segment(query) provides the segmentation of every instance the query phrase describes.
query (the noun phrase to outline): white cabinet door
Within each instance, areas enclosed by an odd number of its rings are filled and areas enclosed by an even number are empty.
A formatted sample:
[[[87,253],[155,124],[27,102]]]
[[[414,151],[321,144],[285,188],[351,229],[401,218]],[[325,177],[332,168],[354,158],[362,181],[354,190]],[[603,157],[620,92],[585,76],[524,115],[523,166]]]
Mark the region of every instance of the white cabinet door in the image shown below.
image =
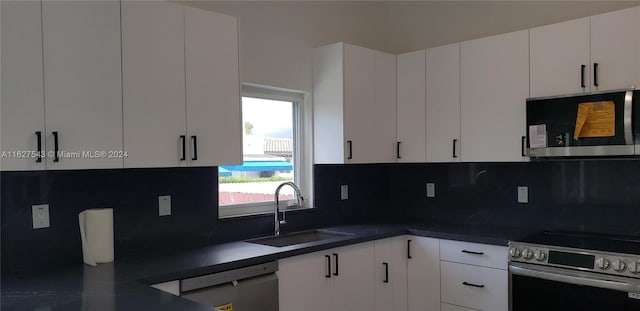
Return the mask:
[[[318,164],[345,163],[348,155],[348,147],[344,138],[344,132],[346,128],[344,121],[344,83],[343,66],[344,60],[343,55],[344,43],[336,43],[314,49],[312,57],[313,67],[312,73],[313,87],[313,94],[314,162]]]
[[[0,170],[40,170],[45,169],[45,159],[38,162],[36,156],[18,157],[17,151],[38,151],[38,136],[35,132],[40,132],[40,143],[43,151],[45,143],[43,73],[42,52],[41,3],[36,1],[1,1],[1,43],[2,51],[1,55],[2,77],[1,107],[0,138],[1,152],[6,154],[0,158]]]
[[[371,151],[377,156],[376,163],[392,163],[397,161],[396,118],[396,55],[375,51],[375,105],[373,108],[373,117],[369,137]]]
[[[508,311],[508,274],[507,270],[497,269],[443,261],[441,262],[442,276],[442,302],[444,302],[469,308],[491,311]]]
[[[278,262],[279,308],[282,311],[319,311],[332,310],[331,305],[331,285],[334,279],[330,278],[329,263],[331,257],[323,252],[317,252],[283,259]]]
[[[238,61],[238,35],[236,18],[195,8],[185,7],[185,41],[187,133],[190,143],[188,160],[191,166],[210,166],[222,164],[242,164],[242,135]]]
[[[361,47],[340,43],[315,48],[313,53],[314,151],[316,163],[387,163],[396,161],[396,56]]]
[[[460,43],[428,49],[426,53],[426,158],[427,162],[459,162],[461,157],[460,142]]]
[[[397,130],[397,140],[400,144],[399,148],[401,157],[396,160],[399,162],[424,162],[426,158],[425,153],[426,144],[425,93],[425,75],[426,71],[425,62],[425,50],[402,54],[397,56],[397,114],[396,118]]]
[[[184,7],[175,3],[156,1],[123,1],[122,6],[122,32],[124,132],[124,148],[129,153],[125,161],[125,167],[170,167],[186,165],[188,155],[182,153],[182,135],[186,135],[185,90],[184,25]]]
[[[375,261],[375,310],[386,311],[407,311],[407,240],[406,236],[400,236],[386,239],[378,240],[374,241]]]
[[[597,63],[597,69],[593,76],[593,90],[601,91],[625,88],[640,84],[640,73],[638,69],[640,65],[640,24],[640,8],[633,8],[611,12],[591,17],[591,52],[592,70]]]
[[[332,255],[334,262],[332,265],[334,284],[332,289],[331,300],[334,306],[328,310],[345,311],[369,311],[375,309],[374,262],[374,251],[373,242],[367,242],[334,249]]]
[[[590,42],[589,17],[531,29],[530,34],[530,77],[531,97],[536,97],[569,94],[574,94],[590,90],[591,73],[590,58]]]
[[[461,42],[461,142],[462,161],[469,162],[498,161],[524,161],[523,150],[523,137],[525,133],[525,101],[529,94],[529,65],[528,30]]]
[[[347,163],[375,163],[379,156],[375,154],[376,149],[371,147],[372,144],[377,143],[371,128],[376,127],[375,121],[376,115],[375,108],[375,73],[376,53],[372,50],[352,45],[344,44],[344,117],[345,158]]]
[[[46,108],[47,150],[54,150],[53,133],[57,133],[59,151],[63,153],[72,152],[119,151],[123,149],[122,136],[122,94],[121,71],[120,5],[118,1],[42,1],[42,9],[44,64],[44,89]],[[64,154],[57,162],[55,158],[47,158],[47,169],[76,169],[123,168],[123,159],[107,157],[93,158],[79,154]]]
[[[408,236],[409,241],[408,278],[408,310],[415,311],[440,311],[440,270],[439,243],[438,239],[424,237]]]

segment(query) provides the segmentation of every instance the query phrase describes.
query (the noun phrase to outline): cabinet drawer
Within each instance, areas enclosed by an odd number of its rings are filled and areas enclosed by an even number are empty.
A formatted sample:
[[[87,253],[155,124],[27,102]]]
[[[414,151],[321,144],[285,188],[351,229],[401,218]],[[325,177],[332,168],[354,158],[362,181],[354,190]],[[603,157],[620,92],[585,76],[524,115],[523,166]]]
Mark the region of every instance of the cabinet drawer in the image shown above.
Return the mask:
[[[506,311],[508,307],[508,275],[506,270],[482,267],[442,261],[441,264],[441,281],[442,301],[445,302],[469,308],[491,311]]]
[[[508,251],[508,247],[457,241],[445,240],[441,240],[440,245],[440,256],[441,260],[468,264],[495,268],[502,269],[507,269]]]
[[[458,306],[444,303],[441,303],[441,310],[439,311],[476,311],[475,309],[471,309]]]

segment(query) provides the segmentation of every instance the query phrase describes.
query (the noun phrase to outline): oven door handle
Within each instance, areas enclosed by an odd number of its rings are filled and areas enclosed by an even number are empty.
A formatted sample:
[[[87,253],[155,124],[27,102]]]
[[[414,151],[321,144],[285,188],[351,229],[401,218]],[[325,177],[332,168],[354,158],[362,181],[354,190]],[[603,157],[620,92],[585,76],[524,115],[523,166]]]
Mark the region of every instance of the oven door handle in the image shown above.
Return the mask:
[[[550,267],[544,267],[521,263],[512,263],[509,263],[509,273],[517,275],[566,283],[614,290],[618,291],[640,293],[640,280],[634,280],[638,282],[630,282],[629,278],[607,275]]]

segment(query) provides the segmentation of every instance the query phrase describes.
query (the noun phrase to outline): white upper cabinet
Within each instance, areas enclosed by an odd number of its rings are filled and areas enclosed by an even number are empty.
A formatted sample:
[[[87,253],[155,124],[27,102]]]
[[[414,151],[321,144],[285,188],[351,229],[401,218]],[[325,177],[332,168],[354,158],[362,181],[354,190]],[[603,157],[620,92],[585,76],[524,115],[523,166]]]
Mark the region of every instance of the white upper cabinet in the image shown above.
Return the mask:
[[[190,7],[185,7],[185,41],[187,134],[190,142],[190,155],[189,159],[191,166],[209,166],[223,164],[242,164],[242,137],[239,71],[237,18]]]
[[[529,95],[529,57],[528,30],[463,42],[461,44],[461,147],[462,161],[469,162],[500,161],[522,161],[526,159],[523,155],[523,135],[525,135],[525,100]]]
[[[377,156],[371,160],[385,163],[396,162],[398,157],[396,139],[396,69],[396,55],[375,51],[375,70],[374,74],[375,84],[375,97],[374,104],[372,108],[373,114],[372,123],[369,128],[373,136],[369,135],[369,139],[372,139],[370,147],[370,152],[374,152]]]
[[[374,125],[375,109],[375,64],[376,58],[375,51],[360,47],[344,44],[344,51],[344,134],[346,159],[348,163],[370,163],[375,162],[377,155],[373,152],[376,139],[370,129]]]
[[[460,43],[427,49],[426,54],[426,162],[457,162],[461,160],[460,119]]]
[[[593,74],[592,89],[600,91],[627,88],[631,86],[640,86],[640,32],[640,6],[628,9],[611,12],[591,17],[591,57]]]
[[[556,24],[530,29],[530,59],[531,97],[549,96],[594,91],[606,91],[640,85],[640,35],[640,6],[628,9],[621,10]]]
[[[122,6],[122,30],[124,137],[124,149],[129,153],[125,161],[125,167],[161,167],[184,166],[187,162],[186,140],[184,155],[182,151],[183,142],[186,138],[184,33],[184,9],[182,5],[161,1],[123,1]]]
[[[589,17],[537,28],[530,29],[530,61],[531,97],[536,97],[578,93],[590,90],[591,82],[590,47]]]
[[[337,43],[314,49],[313,56],[314,143],[315,163],[387,163],[396,161],[396,116],[396,84],[395,80],[396,62],[395,56],[365,48],[341,43]]]
[[[402,54],[397,56],[397,114],[396,118],[397,130],[397,138],[399,153],[398,162],[424,162],[426,158],[425,153],[426,144],[425,101],[425,74],[426,70],[425,57],[425,50]]]
[[[1,1],[1,47],[2,87],[1,98],[2,106],[0,126],[2,152],[7,153],[0,158],[0,170],[40,170],[45,169],[46,160],[29,155],[25,157],[18,157],[17,151],[38,151],[38,143],[44,152],[45,141],[43,73],[42,51],[41,4],[37,1]]]
[[[157,1],[143,2],[123,2],[122,17],[123,47],[124,131],[124,146],[129,155],[125,160],[125,167],[148,167],[209,166],[242,162],[242,135],[240,107],[237,18],[184,6],[174,3]]]
[[[86,156],[66,155],[67,152],[123,151],[122,136],[122,94],[121,71],[120,1],[42,1],[42,8],[44,67],[44,94],[46,106],[47,150],[61,152],[64,156],[47,158],[47,169],[78,169],[123,168],[123,159],[109,156],[93,158]]]

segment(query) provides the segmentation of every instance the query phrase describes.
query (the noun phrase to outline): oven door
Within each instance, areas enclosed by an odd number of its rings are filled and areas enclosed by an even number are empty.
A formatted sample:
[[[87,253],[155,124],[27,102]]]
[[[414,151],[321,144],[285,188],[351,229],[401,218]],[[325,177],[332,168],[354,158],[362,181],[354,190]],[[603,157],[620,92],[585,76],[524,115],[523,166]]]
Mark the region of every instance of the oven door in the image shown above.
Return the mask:
[[[511,262],[509,266],[510,288],[510,311],[557,310],[597,310],[636,311],[640,310],[640,279],[612,276],[596,273],[518,263]]]

